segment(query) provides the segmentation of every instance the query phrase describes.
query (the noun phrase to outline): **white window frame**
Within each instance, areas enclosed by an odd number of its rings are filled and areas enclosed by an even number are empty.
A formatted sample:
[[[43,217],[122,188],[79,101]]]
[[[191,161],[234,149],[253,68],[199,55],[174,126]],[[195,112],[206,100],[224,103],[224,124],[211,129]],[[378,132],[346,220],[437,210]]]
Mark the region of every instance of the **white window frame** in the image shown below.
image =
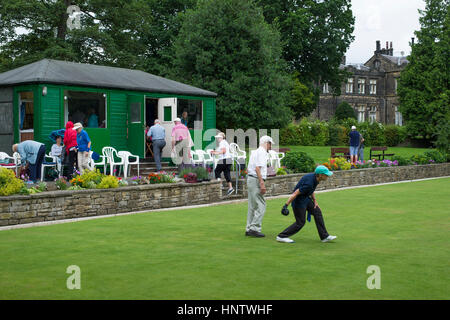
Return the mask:
[[[354,80],[353,78],[349,78],[347,79],[346,88],[346,93],[353,93],[353,86]]]
[[[377,80],[375,79],[371,79],[370,82],[370,93],[371,95],[375,95],[377,90]]]
[[[402,126],[403,126],[403,121],[401,112],[398,110],[398,106],[395,106],[395,125]]]
[[[361,94],[365,94],[365,80],[364,78],[360,78],[359,80],[358,78],[358,93]]]
[[[329,93],[329,87],[328,83],[324,83],[323,86],[323,93],[325,94]]]
[[[375,106],[371,106],[373,107],[370,107],[369,114],[369,122],[372,123],[377,122],[377,108]]]
[[[365,106],[359,106],[358,109],[358,113],[357,111],[358,117],[358,123],[364,122],[365,120]]]

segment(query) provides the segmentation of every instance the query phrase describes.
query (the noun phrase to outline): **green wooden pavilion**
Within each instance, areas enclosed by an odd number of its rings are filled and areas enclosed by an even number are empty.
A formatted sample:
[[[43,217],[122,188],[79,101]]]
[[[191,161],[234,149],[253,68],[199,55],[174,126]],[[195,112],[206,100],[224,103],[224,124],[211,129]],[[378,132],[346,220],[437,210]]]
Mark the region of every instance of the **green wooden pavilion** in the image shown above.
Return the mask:
[[[67,121],[82,122],[92,141],[92,149],[100,154],[103,146],[111,146],[119,150],[125,150],[145,158],[146,147],[145,140],[145,127],[153,125],[154,119],[158,118],[166,129],[166,147],[163,151],[163,158],[170,157],[170,137],[173,120],[177,117],[181,118],[183,111],[188,113],[188,126],[191,130],[191,136],[195,137],[194,127],[202,132],[199,136],[203,136],[203,132],[216,126],[216,93],[150,74],[143,71],[54,60],[44,59],[0,74],[0,150],[11,154],[11,145],[26,140],[35,140],[46,144],[48,151],[52,143],[49,136],[52,131],[64,128]],[[202,143],[203,148],[210,141],[206,141]]]

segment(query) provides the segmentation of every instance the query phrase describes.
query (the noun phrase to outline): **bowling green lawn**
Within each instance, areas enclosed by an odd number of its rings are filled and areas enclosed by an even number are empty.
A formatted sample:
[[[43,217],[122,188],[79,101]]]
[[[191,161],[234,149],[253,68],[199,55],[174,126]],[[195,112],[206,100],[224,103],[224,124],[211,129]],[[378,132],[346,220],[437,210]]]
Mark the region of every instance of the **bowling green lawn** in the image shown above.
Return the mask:
[[[317,193],[329,233],[338,237],[334,242],[320,243],[313,219],[293,238],[297,242],[290,244],[275,242],[276,235],[294,221],[292,212],[286,217],[279,213],[286,197],[267,200],[267,210],[263,222],[264,238],[249,238],[244,235],[247,211],[247,202],[171,211],[158,211],[61,224],[0,231],[0,299],[242,299],[450,299],[450,247],[449,243],[450,219],[450,178],[439,179]],[[78,265],[81,289],[68,290],[67,283],[76,276],[65,272],[70,265]],[[380,289],[369,289],[367,284],[380,285]],[[370,266],[377,266],[379,272],[373,272]]]

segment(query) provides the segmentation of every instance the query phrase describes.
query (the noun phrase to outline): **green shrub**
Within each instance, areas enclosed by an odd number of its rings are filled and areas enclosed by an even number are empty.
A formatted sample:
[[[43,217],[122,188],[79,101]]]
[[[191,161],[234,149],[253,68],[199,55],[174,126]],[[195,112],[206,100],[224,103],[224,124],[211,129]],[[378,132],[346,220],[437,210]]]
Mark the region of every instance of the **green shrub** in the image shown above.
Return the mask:
[[[412,155],[410,159],[413,164],[429,164],[429,160],[431,160],[424,154],[421,154],[417,155]]]
[[[97,186],[98,189],[117,188],[119,184],[119,180],[114,176],[108,175],[109,176],[104,176],[101,181]]]
[[[343,140],[343,136],[344,138],[344,128],[340,125],[335,123],[331,123],[328,127],[328,138],[327,145],[332,146],[337,146],[344,145],[348,142]]]
[[[203,167],[201,166],[197,166],[199,167],[194,167],[192,172],[196,173],[197,175],[197,179],[200,180],[205,180],[209,179],[209,174],[207,170]]]
[[[343,101],[337,106],[335,114],[336,119],[341,120],[347,119],[350,118],[357,119],[356,114],[353,108],[345,101]]]
[[[300,145],[300,141],[299,137],[298,128],[294,123],[289,123],[286,127],[281,129],[280,132],[280,144],[283,145]]]
[[[363,134],[363,136],[365,140],[365,145],[368,146],[383,146],[386,144],[386,140],[384,134],[384,126],[380,123],[374,122],[366,125],[368,126],[367,131],[367,132],[365,136]]]
[[[96,185],[98,185],[102,180],[105,176],[104,174],[100,173],[99,169],[94,170],[90,170],[86,169],[87,170],[84,170],[82,175],[80,176],[82,181],[82,187],[85,188],[92,188],[92,182]],[[87,187],[89,183],[90,187]]]
[[[283,168],[278,168],[276,172],[277,177],[279,175],[287,175],[287,171]]]
[[[403,127],[395,125],[386,125],[384,129],[385,139],[387,147],[388,146],[396,146],[405,141],[407,137],[407,134],[406,127]]]
[[[285,156],[281,161],[282,165],[287,167],[287,169],[291,170],[295,173],[301,173],[312,172],[315,168],[315,164],[313,158],[304,152],[298,151],[296,152],[288,152]]]
[[[18,193],[24,186],[24,182],[16,177],[14,172],[10,169],[2,168],[0,168],[0,196],[6,196]]]
[[[392,161],[396,161],[398,162],[398,166],[402,166],[411,165],[412,163],[413,162],[409,159],[405,157],[398,155],[393,155],[391,159]]]
[[[83,184],[84,188],[89,189],[95,189],[97,188],[97,184],[93,181],[86,181],[88,182],[83,182]]]
[[[41,192],[47,191],[47,186],[46,182],[42,181],[38,183],[36,187],[36,189],[37,189]]]
[[[443,163],[447,161],[447,156],[437,150],[431,150],[433,151],[429,151],[425,152],[425,156],[430,160],[434,160],[430,162],[441,163]]]
[[[57,189],[62,190],[66,190],[68,188],[67,181],[65,178],[62,177],[60,178],[55,181],[55,186],[56,184]]]

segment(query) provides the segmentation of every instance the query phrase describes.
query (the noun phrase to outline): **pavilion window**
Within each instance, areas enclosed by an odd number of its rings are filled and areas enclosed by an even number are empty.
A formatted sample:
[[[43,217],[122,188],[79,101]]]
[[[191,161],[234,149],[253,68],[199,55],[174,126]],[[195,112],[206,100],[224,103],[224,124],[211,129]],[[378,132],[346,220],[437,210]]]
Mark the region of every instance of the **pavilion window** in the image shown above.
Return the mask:
[[[65,113],[66,121],[72,121],[74,124],[80,122],[86,128],[107,128],[106,113],[107,115],[106,106],[106,94],[94,92],[72,91],[65,91],[64,95],[65,105]]]
[[[188,128],[194,128],[194,122],[198,122],[201,127],[197,129],[203,129],[203,105],[202,100],[178,99],[177,102],[177,116],[181,119],[184,112],[187,112],[188,124]]]

